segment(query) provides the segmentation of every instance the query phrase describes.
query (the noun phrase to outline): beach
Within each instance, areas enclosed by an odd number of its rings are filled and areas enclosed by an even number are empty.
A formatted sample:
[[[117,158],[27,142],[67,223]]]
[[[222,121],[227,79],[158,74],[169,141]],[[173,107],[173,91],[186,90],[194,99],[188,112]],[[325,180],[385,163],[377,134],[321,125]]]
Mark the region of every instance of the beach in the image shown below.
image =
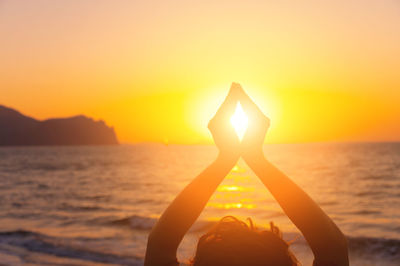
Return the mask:
[[[147,236],[159,216],[180,190],[217,156],[216,146],[190,145],[137,144],[113,146],[0,147],[0,260],[3,265],[142,265],[146,248]],[[304,189],[336,223],[348,238],[350,265],[400,265],[400,143],[312,143],[308,144],[272,144],[264,146],[265,156]],[[303,265],[311,265],[313,257],[305,241],[262,184],[243,161],[239,161],[216,191],[201,216],[191,229],[179,249],[178,257],[183,263],[194,256],[197,239],[222,216],[233,215],[242,219],[250,217],[259,228],[266,228],[271,220],[284,231],[284,239],[293,242],[291,248]]]

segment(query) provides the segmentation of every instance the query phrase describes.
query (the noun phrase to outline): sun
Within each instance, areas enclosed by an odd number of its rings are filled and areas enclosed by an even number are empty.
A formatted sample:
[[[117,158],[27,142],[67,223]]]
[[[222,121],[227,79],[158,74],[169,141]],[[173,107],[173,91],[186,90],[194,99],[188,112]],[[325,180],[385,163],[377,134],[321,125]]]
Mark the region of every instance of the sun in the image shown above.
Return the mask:
[[[241,106],[239,102],[236,107],[235,113],[233,115],[230,120],[240,140],[242,140],[243,137],[247,128],[248,120],[248,119]]]

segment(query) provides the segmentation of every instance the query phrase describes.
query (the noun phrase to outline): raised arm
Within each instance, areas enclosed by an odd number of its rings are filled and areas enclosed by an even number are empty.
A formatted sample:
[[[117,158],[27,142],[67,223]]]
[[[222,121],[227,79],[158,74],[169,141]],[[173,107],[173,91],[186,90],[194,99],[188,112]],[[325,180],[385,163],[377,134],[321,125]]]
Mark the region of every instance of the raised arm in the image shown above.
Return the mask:
[[[240,102],[249,116],[249,126],[242,143],[242,157],[249,166],[261,180],[271,193],[280,205],[286,214],[302,233],[312,249],[315,258],[314,265],[348,265],[348,252],[346,239],[340,230],[335,224],[325,213],[303,190],[265,158],[262,149],[265,136],[269,126],[269,119],[265,116],[248,96],[241,90]]]
[[[209,122],[209,129],[219,150],[219,154],[216,160],[212,163],[189,184],[185,187],[164,212],[152,230],[149,236],[147,246],[145,262],[145,266],[156,265],[176,265],[176,251],[183,237],[201,213],[209,199],[220,183],[236,163],[240,155],[240,146],[238,138],[229,122],[229,118],[233,113],[237,103],[237,93],[231,88],[230,92],[212,120]]]

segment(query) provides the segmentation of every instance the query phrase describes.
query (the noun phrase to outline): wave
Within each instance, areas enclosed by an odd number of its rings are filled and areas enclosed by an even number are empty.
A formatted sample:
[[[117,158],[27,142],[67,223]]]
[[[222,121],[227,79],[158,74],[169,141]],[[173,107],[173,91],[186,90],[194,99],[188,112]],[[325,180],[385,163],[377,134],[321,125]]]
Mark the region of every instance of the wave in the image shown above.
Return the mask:
[[[377,238],[361,237],[347,237],[350,250],[356,252],[374,253],[378,253],[391,256],[396,255],[400,257],[400,240],[398,239]],[[146,217],[135,215],[124,218],[115,220],[110,223],[116,225],[128,226],[132,229],[139,230],[150,230],[156,224],[157,218]],[[205,231],[217,222],[213,221],[200,220],[195,223],[190,230],[190,232],[201,232]],[[298,233],[293,233],[287,232],[286,235],[291,239],[295,239]]]
[[[379,254],[387,256],[398,256],[400,259],[400,240],[398,239],[377,238],[363,237],[347,237],[350,251],[355,252],[361,252],[365,254]],[[157,220],[156,218],[145,217],[135,215],[121,219],[112,222],[113,224],[129,226],[130,228],[138,230],[149,230],[153,227]],[[199,220],[191,227],[190,232],[200,232],[205,231],[217,222],[215,221],[211,221]],[[297,234],[298,233],[287,233],[288,236],[291,236],[291,239],[295,239]],[[306,244],[305,242],[302,244]]]
[[[391,261],[395,260],[396,261],[400,260],[400,239],[377,238],[371,237],[356,237],[346,236],[348,245],[349,252],[354,255],[358,257],[366,257],[370,256],[375,257],[380,257]],[[303,237],[296,237],[299,233],[292,232],[288,233],[284,233],[284,238],[288,241],[293,243],[293,245],[308,245]]]
[[[348,242],[349,250],[358,253],[360,252],[364,254],[378,254],[391,257],[396,257],[400,260],[400,240],[398,239],[377,238],[363,237],[348,237]]]
[[[10,231],[0,232],[0,253],[6,253],[9,255],[22,256],[27,251],[47,255],[72,259],[77,259],[90,264],[99,263],[106,263],[120,265],[141,265],[143,262],[143,258],[118,254],[100,250],[95,250],[88,248],[88,245],[82,244],[82,239],[75,239],[56,237],[31,231],[23,230]],[[348,242],[350,253],[361,256],[375,256],[397,261],[400,259],[400,239],[373,238],[365,237],[348,237]],[[306,245],[305,239],[299,239],[292,244],[296,245]],[[139,220],[143,218],[138,218],[130,217],[128,219]],[[20,250],[26,250],[22,253]]]
[[[390,174],[383,174],[379,175],[375,174],[369,174],[371,175],[366,175],[361,177],[362,180],[374,180],[372,181],[381,180],[396,180],[396,175]],[[393,168],[389,168],[388,170],[392,171],[393,169]],[[398,169],[398,167],[395,167],[394,169]]]
[[[144,230],[150,230],[155,224],[157,220],[156,218],[146,217],[135,215],[123,218],[114,220],[109,222],[109,224],[115,225],[128,226],[133,229]]]
[[[151,230],[155,224],[157,222],[158,218],[149,217],[134,215],[127,217],[110,221],[106,222],[108,224],[120,226],[127,226],[132,229],[139,230]],[[216,223],[216,221],[199,220],[201,221],[197,221],[190,229],[189,232],[200,232],[206,230]]]
[[[97,204],[72,204],[68,202],[63,202],[59,204],[58,203],[57,208],[63,211],[73,211],[71,212],[80,211],[118,211],[118,209],[110,207],[104,207]]]
[[[88,169],[93,166],[88,164],[89,163],[79,162],[62,163],[60,162],[26,162],[23,164],[8,165],[4,165],[1,167],[1,171],[8,172],[17,172],[34,170],[37,171],[47,171],[51,172],[56,171],[63,171],[67,170],[78,171],[83,171]]]
[[[139,265],[142,263],[142,259],[132,256],[120,256],[122,255],[93,250],[89,249],[83,245],[74,245],[70,239],[55,237],[35,232],[23,230],[0,232],[0,251],[6,251],[8,254],[16,252],[17,248],[23,249],[32,252],[40,253],[59,257],[63,257],[71,259],[77,259],[93,263],[107,263],[123,265]]]

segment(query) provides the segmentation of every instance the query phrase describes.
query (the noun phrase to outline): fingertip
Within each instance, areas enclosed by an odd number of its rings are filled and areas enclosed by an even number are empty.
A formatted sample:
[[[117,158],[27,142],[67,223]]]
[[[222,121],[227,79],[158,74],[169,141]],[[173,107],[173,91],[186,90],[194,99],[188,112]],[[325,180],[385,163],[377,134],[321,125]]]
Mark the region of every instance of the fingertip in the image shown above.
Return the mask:
[[[240,83],[234,82],[232,82],[231,87],[231,89],[236,88],[241,88],[241,87]]]
[[[237,94],[244,89],[242,87],[239,83],[234,82],[232,82],[230,90],[231,92]]]

